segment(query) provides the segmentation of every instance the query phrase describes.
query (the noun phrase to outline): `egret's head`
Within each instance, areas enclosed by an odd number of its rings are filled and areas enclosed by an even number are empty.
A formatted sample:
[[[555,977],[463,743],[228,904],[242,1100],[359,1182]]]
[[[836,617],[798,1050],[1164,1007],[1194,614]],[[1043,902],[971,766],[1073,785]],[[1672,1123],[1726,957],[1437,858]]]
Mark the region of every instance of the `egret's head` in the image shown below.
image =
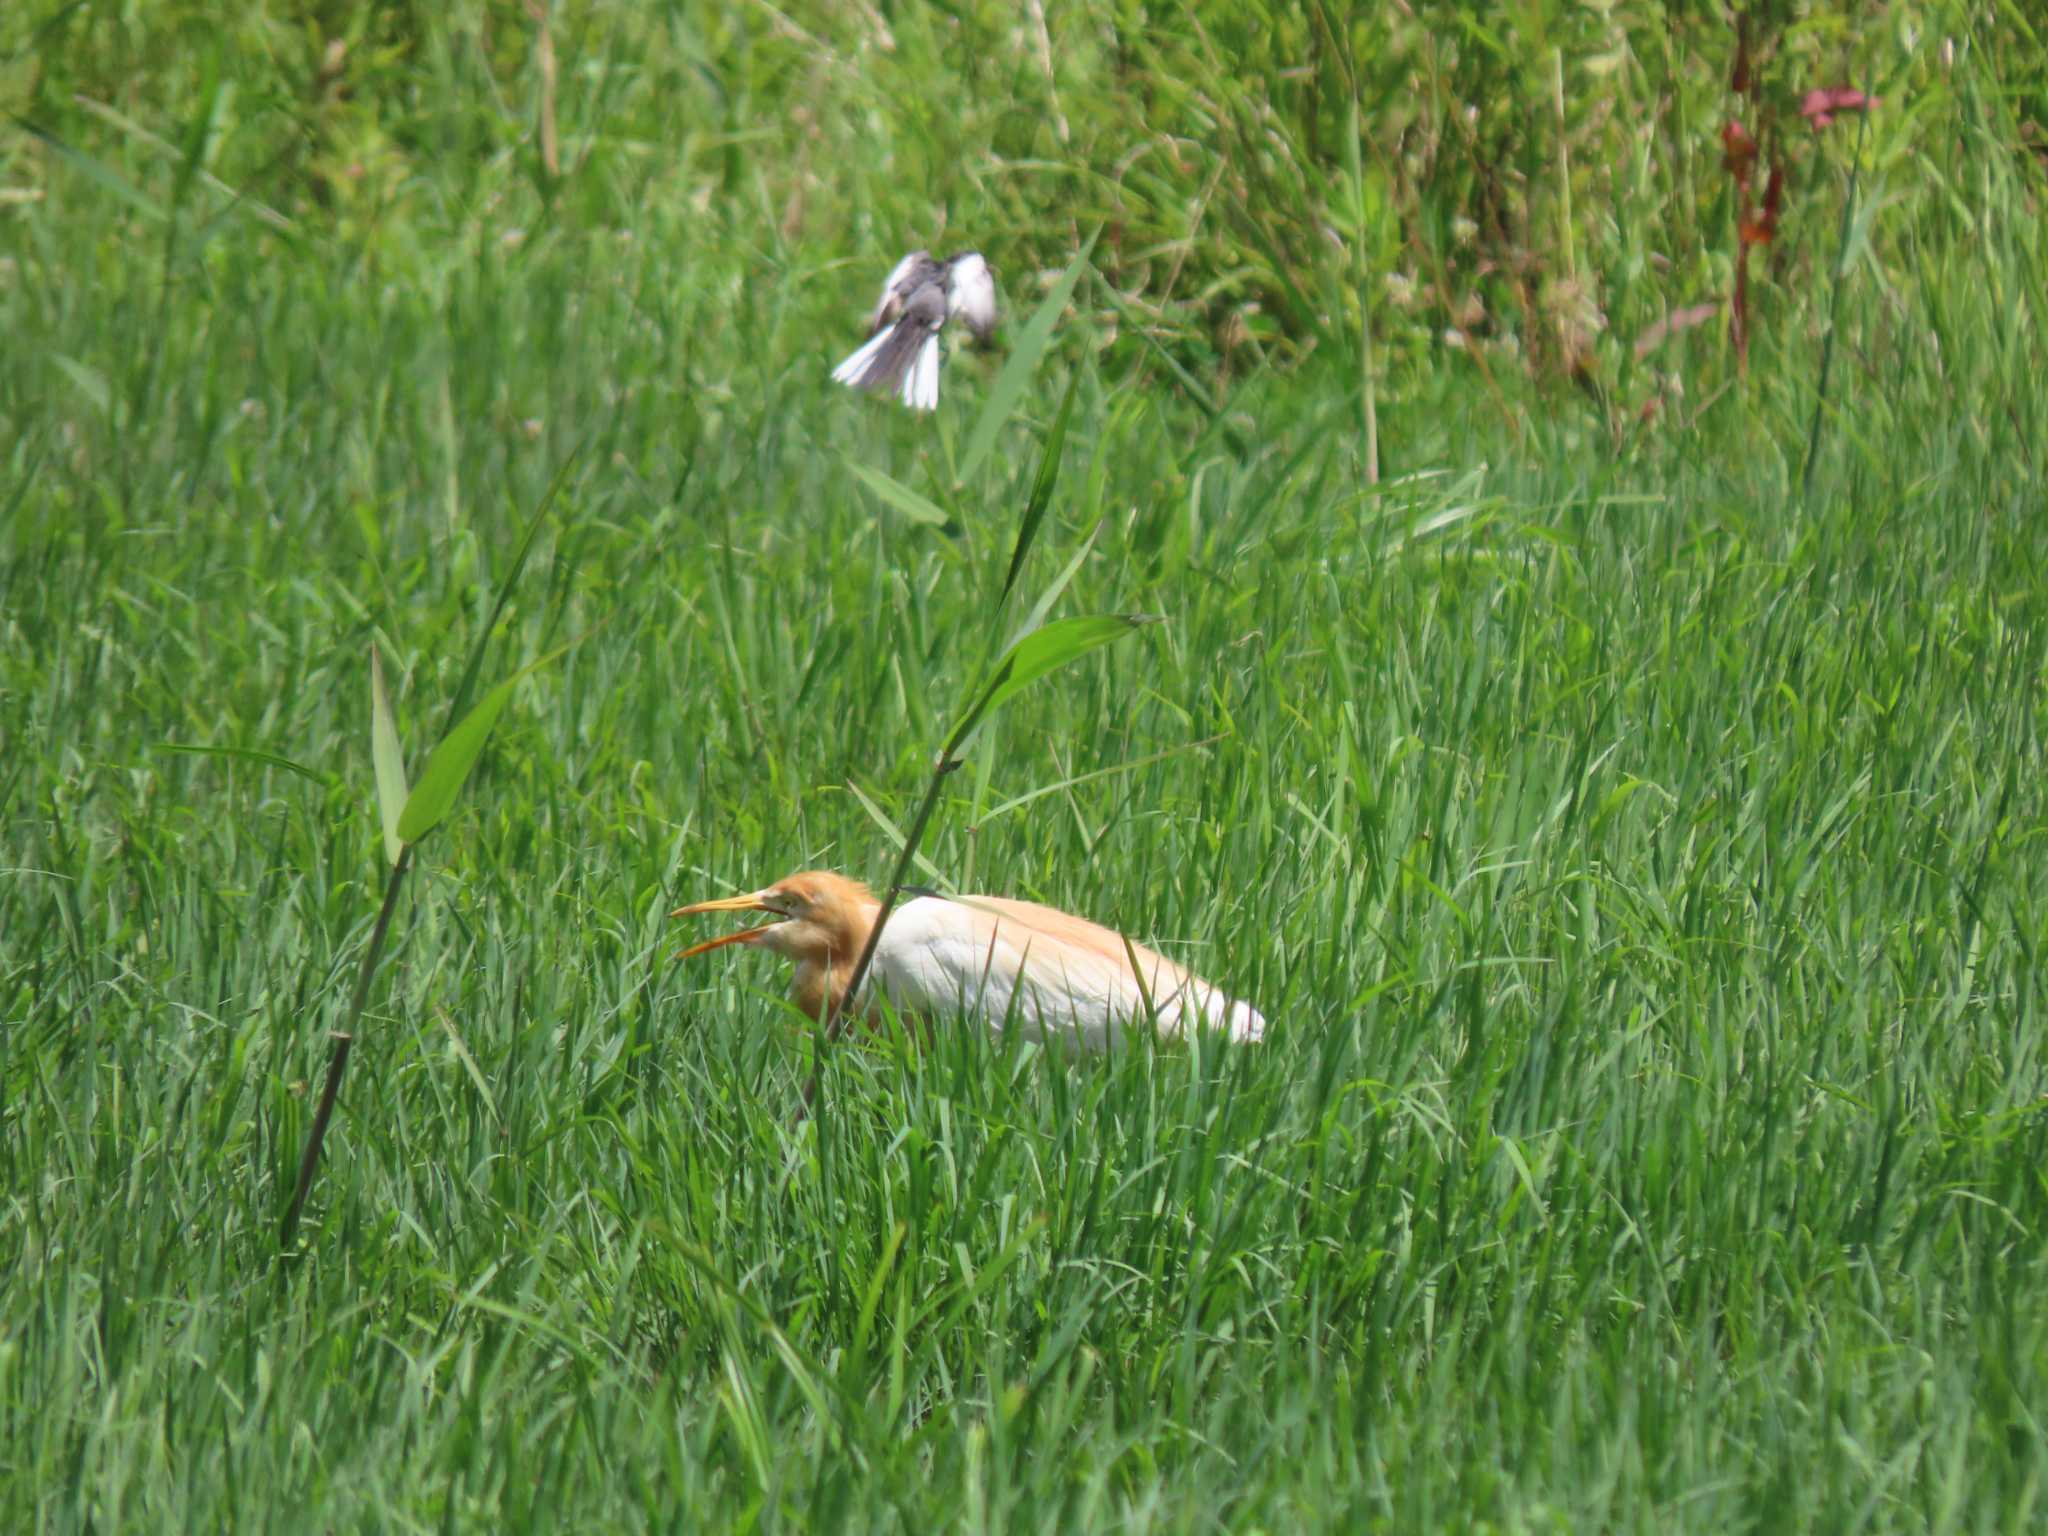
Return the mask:
[[[758,892],[686,905],[674,910],[672,917],[722,911],[758,912],[773,915],[768,923],[701,942],[681,952],[678,958],[685,958],[734,943],[758,944],[797,961],[827,964],[854,956],[864,943],[878,905],[864,885],[827,871],[810,871],[793,874]]]

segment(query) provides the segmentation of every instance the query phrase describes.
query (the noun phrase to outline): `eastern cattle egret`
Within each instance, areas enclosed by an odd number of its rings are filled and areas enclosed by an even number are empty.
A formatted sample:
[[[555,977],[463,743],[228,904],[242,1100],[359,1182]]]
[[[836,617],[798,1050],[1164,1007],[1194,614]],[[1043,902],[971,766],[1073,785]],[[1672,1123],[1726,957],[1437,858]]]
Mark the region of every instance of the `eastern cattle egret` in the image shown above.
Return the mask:
[[[1260,1040],[1266,1023],[1260,1013],[1174,963],[1102,926],[1035,903],[992,897],[920,893],[898,903],[885,925],[855,1007],[872,1016],[878,989],[902,1015],[928,1019],[964,1016],[996,1031],[1014,1024],[1029,1039],[1060,1039],[1095,1051],[1109,1047],[1120,1028],[1152,1020],[1161,1036],[1178,1037],[1203,1026],[1242,1041]],[[848,985],[881,905],[866,886],[829,872],[803,872],[756,892],[682,906],[672,916],[726,911],[770,913],[775,921],[698,943],[677,956],[682,959],[732,944],[760,945],[795,961],[793,1000],[810,1017],[829,1022],[846,1009]]]

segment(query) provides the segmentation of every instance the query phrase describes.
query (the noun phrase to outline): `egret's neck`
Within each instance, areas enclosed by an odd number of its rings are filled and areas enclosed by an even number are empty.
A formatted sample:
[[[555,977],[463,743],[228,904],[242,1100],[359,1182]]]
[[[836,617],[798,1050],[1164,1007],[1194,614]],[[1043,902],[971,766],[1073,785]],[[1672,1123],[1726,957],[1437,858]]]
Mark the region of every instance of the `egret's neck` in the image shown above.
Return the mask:
[[[840,1007],[856,956],[847,957],[842,966],[834,963],[836,955],[830,959],[806,958],[798,963],[793,977],[792,997],[800,1009],[811,1018],[823,1024]]]
[[[793,998],[804,1013],[823,1024],[842,1013],[854,972],[880,906],[872,901],[863,903],[835,933],[831,947],[823,953],[806,954],[798,959],[793,980]]]

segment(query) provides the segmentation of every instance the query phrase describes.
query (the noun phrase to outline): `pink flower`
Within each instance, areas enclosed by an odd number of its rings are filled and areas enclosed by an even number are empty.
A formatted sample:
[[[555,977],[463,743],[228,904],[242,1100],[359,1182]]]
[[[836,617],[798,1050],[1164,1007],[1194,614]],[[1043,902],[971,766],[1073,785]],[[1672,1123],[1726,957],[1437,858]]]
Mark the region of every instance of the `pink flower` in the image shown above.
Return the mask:
[[[1802,100],[1800,111],[1816,131],[1828,127],[1837,113],[1861,111],[1876,107],[1880,100],[1854,88],[1844,86],[1811,90]]]

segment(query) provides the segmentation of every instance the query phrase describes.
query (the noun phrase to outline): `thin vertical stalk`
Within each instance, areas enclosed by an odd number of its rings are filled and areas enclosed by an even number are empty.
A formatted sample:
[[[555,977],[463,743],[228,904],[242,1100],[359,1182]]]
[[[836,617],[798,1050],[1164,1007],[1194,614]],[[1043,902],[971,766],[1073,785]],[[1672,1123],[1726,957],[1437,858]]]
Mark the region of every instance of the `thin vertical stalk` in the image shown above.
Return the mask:
[[[1870,109],[1867,103],[1860,112],[1855,157],[1841,217],[1829,310],[1828,327],[1824,337],[1816,397],[1801,480],[1801,500],[1805,500],[1810,493],[1827,397],[1838,324],[1839,305],[1845,278],[1844,268],[1851,232]]]
[[[827,1022],[827,1037],[836,1036],[845,1007],[856,996],[868,973],[885,924],[898,900],[927,826],[939,800],[945,778],[961,766],[958,759],[942,753],[936,764],[924,798],[906,833],[904,844],[879,910],[852,974],[840,1009]]]
[[[301,1157],[294,1195],[280,1227],[280,1250],[289,1250],[323,1149],[324,1139],[359,1022],[409,864],[411,849],[406,847],[391,868],[381,908],[370,937],[343,1029],[333,1035],[334,1046],[324,1080],[321,1098]]]
[[[1357,98],[1354,91],[1347,126],[1346,155],[1354,222],[1354,278],[1359,308],[1359,359],[1361,426],[1363,441],[1363,478],[1367,487],[1378,486],[1380,476],[1372,307],[1371,263],[1367,255],[1366,202],[1359,143],[1363,130]]]
[[[842,1029],[845,1012],[852,1003],[868,973],[883,929],[900,895],[924,833],[935,810],[945,777],[961,765],[949,752],[941,752],[923,800],[906,833],[903,847],[880,907],[840,1003],[827,1014],[820,1029],[813,1034],[810,1075],[804,1089],[799,1120],[812,1109],[821,1086],[824,1044],[837,1038]]]

